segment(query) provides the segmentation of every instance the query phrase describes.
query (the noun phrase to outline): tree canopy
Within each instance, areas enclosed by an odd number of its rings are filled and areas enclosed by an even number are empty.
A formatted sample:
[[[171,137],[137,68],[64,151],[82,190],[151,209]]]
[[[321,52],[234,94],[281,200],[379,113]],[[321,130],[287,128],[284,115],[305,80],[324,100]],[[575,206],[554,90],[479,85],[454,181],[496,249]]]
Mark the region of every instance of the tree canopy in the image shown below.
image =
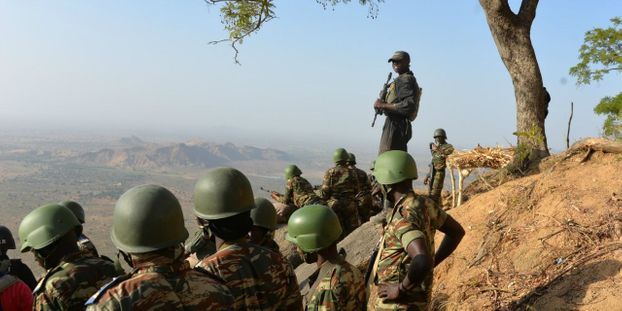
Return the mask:
[[[605,28],[595,28],[585,33],[584,42],[579,49],[579,56],[580,62],[576,65],[570,68],[570,74],[577,77],[577,85],[587,85],[593,82],[602,80],[606,74],[614,72],[622,72],[622,18],[618,17],[611,18],[612,26]],[[607,137],[618,139],[622,139],[622,93],[612,97],[604,97],[594,109],[594,112],[599,115],[603,115],[607,116],[603,124],[603,135]]]

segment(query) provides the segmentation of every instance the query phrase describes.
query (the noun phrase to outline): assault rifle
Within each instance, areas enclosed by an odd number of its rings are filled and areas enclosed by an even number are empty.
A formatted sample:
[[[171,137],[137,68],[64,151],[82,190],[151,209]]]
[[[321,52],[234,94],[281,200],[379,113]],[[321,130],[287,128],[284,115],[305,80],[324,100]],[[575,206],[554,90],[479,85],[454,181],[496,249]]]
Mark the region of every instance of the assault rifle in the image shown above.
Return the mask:
[[[383,101],[385,101],[389,86],[389,82],[390,82],[392,76],[392,72],[391,71],[388,75],[387,81],[385,82],[379,95],[379,99]],[[375,108],[375,114],[372,122],[371,127],[374,127],[376,119],[379,114],[382,114],[382,110],[380,109]]]

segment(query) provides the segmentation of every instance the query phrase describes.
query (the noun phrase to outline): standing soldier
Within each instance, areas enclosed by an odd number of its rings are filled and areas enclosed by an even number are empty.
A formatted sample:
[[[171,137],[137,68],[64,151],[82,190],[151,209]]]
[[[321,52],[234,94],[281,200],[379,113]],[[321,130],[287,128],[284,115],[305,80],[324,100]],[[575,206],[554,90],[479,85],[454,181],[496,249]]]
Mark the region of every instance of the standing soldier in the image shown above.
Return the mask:
[[[405,151],[388,151],[379,156],[376,161],[374,175],[385,190],[385,199],[393,203],[393,207],[387,212],[387,220],[378,253],[375,258],[369,281],[371,287],[368,305],[369,309],[382,310],[427,310],[431,300],[433,269],[453,252],[463,237],[464,231],[460,224],[447,214],[432,200],[416,195],[412,187],[412,181],[417,178],[417,170],[414,159]],[[434,239],[436,229],[446,234],[437,252],[435,254]]]
[[[29,287],[31,291],[36,287],[37,281],[29,267],[24,264],[20,259],[10,259],[8,256],[8,250],[16,248],[14,239],[11,232],[7,227],[0,225],[0,268],[7,268],[3,273],[12,275],[18,278],[22,281]]]
[[[454,152],[454,147],[450,144],[446,142],[447,137],[444,129],[440,128],[434,131],[434,135],[435,143],[430,143],[430,148],[432,156],[432,161],[428,175],[424,178],[424,185],[429,185],[429,194],[430,198],[436,201],[441,206],[441,193],[444,183],[446,171],[446,162],[447,156]]]
[[[284,176],[286,181],[285,194],[281,195],[276,192],[271,192],[271,196],[275,201],[287,205],[283,211],[279,211],[280,222],[285,223],[293,211],[305,205],[320,203],[320,200],[313,190],[312,186],[305,178],[301,177],[302,171],[295,165],[288,165],[285,169]]]
[[[325,173],[322,186],[319,190],[319,195],[322,200],[326,201],[328,206],[337,214],[341,223],[343,230],[342,238],[346,236],[360,225],[360,218],[358,214],[357,202],[355,196],[358,191],[356,178],[352,171],[347,166],[348,154],[346,150],[342,148],[337,148],[333,155],[333,160],[336,165]]]
[[[114,264],[107,260],[82,253],[78,248],[77,240],[82,231],[82,227],[77,219],[69,209],[58,204],[48,204],[35,209],[24,218],[19,226],[18,233],[21,243],[21,252],[32,251],[37,262],[47,271],[33,292],[35,298],[34,310],[74,310],[83,309],[85,301],[105,284],[117,275]]]
[[[365,291],[364,280],[358,269],[349,263],[337,251],[337,242],[342,232],[338,217],[329,207],[321,205],[308,205],[294,212],[289,221],[286,239],[297,245],[305,254],[305,259],[310,263],[316,263],[318,269],[316,278],[312,282],[311,289],[306,297],[306,310],[362,310],[365,305]]]
[[[32,289],[23,281],[12,273],[12,260],[6,254],[9,249],[16,249],[15,242],[11,233],[8,228],[0,225],[0,310],[12,310],[21,311],[32,310],[33,300]]]
[[[352,153],[348,153],[348,159],[347,164],[354,174],[357,184],[357,192],[355,196],[357,202],[360,219],[361,224],[368,221],[371,214],[372,204],[371,187],[371,183],[366,172],[356,167],[356,156]]]
[[[115,205],[111,235],[113,243],[128,265],[133,268],[132,272],[117,278],[103,287],[87,302],[88,310],[165,310],[225,310],[230,308],[234,300],[227,288],[209,274],[201,271],[193,270],[184,260],[183,241],[188,237],[180,204],[176,197],[168,190],[158,185],[140,185],[132,188],[123,194]]]
[[[251,214],[250,214],[253,224],[250,233],[250,241],[255,244],[267,248],[276,252],[280,253],[279,245],[273,240],[275,228],[276,230],[277,218],[276,211],[272,203],[268,200],[264,198],[257,197],[255,200],[255,208],[251,210]]]
[[[249,180],[239,171],[232,168],[217,168],[211,170],[202,178],[196,182],[194,194],[194,211],[197,216],[207,221],[210,230],[215,237],[217,252],[213,255],[202,260],[196,267],[207,271],[222,279],[229,288],[235,299],[233,310],[302,310],[302,299],[293,269],[280,254],[248,242],[246,238],[252,226],[250,212],[255,206],[252,189]]]
[[[413,73],[410,69],[410,57],[408,53],[403,51],[396,51],[388,61],[392,63],[392,68],[399,75],[389,86],[386,98],[377,99],[374,104],[374,108],[381,111],[386,117],[381,138],[379,149],[379,154],[389,150],[400,150],[407,151],[407,144],[412,136],[412,130],[411,123],[416,118],[419,107],[419,100],[421,92]]]
[[[88,237],[82,232],[78,238],[78,246],[80,251],[91,256],[95,257],[99,257],[98,251],[94,245]],[[64,201],[59,204],[69,209],[79,221],[82,226],[85,222],[85,213],[83,207],[78,203],[74,201]]]

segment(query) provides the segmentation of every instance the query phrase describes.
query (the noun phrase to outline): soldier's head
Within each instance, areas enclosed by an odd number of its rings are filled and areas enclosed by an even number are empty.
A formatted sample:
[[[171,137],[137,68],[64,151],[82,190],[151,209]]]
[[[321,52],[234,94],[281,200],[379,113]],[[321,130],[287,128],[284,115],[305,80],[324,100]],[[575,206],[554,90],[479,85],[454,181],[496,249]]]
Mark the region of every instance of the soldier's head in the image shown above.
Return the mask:
[[[66,207],[70,210],[72,211],[72,212],[81,224],[85,224],[85,213],[83,207],[78,203],[74,201],[68,200],[69,201],[64,201],[60,203],[59,204]]]
[[[194,211],[196,216],[207,221],[210,232],[221,240],[228,241],[236,240],[247,235],[250,230],[252,225],[252,221],[250,217],[250,211],[255,207],[255,203],[250,182],[245,175],[236,169],[224,167],[210,170],[203,177],[199,179],[195,185],[194,194]]]
[[[0,255],[5,255],[9,249],[15,249],[16,247],[14,239],[10,230],[6,227],[2,225],[0,225]]]
[[[267,238],[271,238],[276,227],[277,221],[277,216],[275,207],[268,199],[259,197],[255,199],[255,208],[251,210],[250,216],[253,224],[250,233],[250,241],[259,245]]]
[[[408,53],[404,51],[396,51],[388,60],[388,62],[392,63],[392,67],[395,72],[399,74],[401,74],[409,71],[410,69],[410,57]]]
[[[114,210],[111,237],[113,243],[130,266],[134,266],[136,259],[144,254],[150,254],[156,252],[173,255],[176,260],[183,254],[182,244],[189,235],[185,227],[181,206],[174,194],[162,186],[148,184],[133,187],[120,196],[116,203]]]
[[[58,204],[48,204],[35,209],[25,216],[19,226],[18,233],[21,243],[20,252],[32,251],[37,262],[43,267],[48,269],[56,266],[64,256],[78,252],[77,237],[82,233],[82,226],[72,212],[67,208]]]
[[[334,151],[333,156],[333,161],[334,163],[343,165],[346,164],[347,161],[349,156],[347,151],[343,148],[338,148]]]
[[[289,180],[291,178],[295,176],[299,176],[303,173],[302,172],[296,165],[288,165],[285,169],[284,174],[285,180]]]
[[[373,174],[378,183],[382,185],[383,194],[387,195],[393,190],[404,190],[412,187],[412,180],[417,179],[418,177],[416,163],[410,154],[404,151],[398,150],[390,150],[392,151],[387,151],[378,156],[375,163]]]
[[[445,130],[441,128],[439,128],[434,131],[434,137],[435,141],[439,143],[443,143],[446,141],[447,137]]]
[[[334,211],[328,207],[323,205],[307,205],[295,211],[289,218],[286,239],[296,245],[305,255],[305,260],[308,263],[314,262],[317,258],[313,254],[329,251],[336,253],[336,244],[338,239],[342,233],[342,228],[338,218]]]
[[[356,165],[356,158],[354,154],[352,153],[348,153],[348,157],[347,164],[350,165]]]

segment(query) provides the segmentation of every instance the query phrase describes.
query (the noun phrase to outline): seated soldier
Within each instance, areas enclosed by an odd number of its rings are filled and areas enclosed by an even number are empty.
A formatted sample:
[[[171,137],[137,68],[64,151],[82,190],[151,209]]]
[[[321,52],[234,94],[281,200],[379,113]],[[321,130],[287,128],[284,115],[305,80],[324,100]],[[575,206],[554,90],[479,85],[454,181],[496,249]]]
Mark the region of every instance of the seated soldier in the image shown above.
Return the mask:
[[[280,203],[282,203],[287,206],[277,209],[278,221],[281,223],[285,223],[293,211],[305,205],[320,203],[321,201],[315,193],[311,184],[306,179],[301,176],[302,172],[296,165],[288,165],[285,170],[284,175],[286,181],[285,194],[282,195],[273,191],[271,194],[272,199]]]
[[[280,253],[279,245],[273,240],[275,228],[276,230],[277,218],[276,210],[270,201],[264,198],[257,197],[255,200],[255,208],[251,210],[251,218],[253,222],[250,233],[250,241],[255,244],[265,247],[278,253]]]

